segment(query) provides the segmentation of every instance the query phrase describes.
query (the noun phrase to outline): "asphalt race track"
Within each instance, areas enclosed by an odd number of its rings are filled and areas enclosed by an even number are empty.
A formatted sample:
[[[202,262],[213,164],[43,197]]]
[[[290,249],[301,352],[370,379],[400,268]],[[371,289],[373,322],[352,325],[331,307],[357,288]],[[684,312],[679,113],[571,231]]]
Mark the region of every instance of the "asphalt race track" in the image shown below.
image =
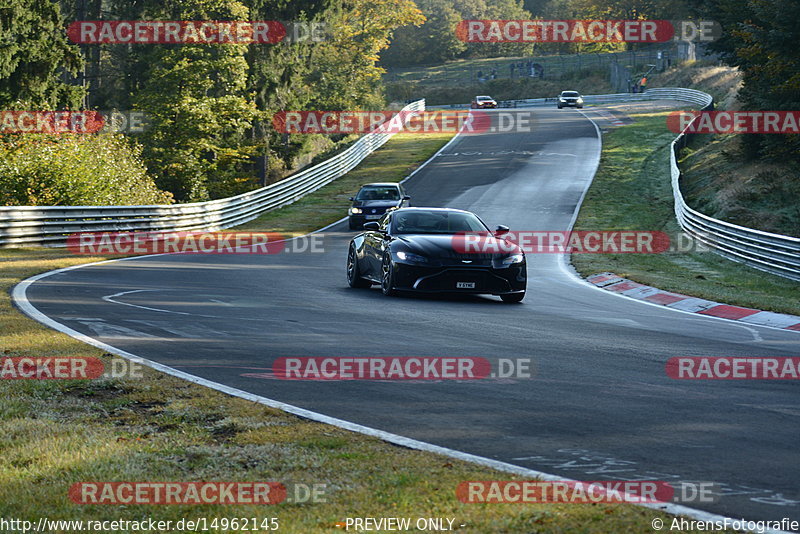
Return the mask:
[[[226,385],[345,420],[462,451],[579,480],[668,480],[718,482],[723,493],[717,503],[686,506],[738,518],[758,520],[800,519],[800,463],[797,459],[800,390],[796,381],[676,381],[665,375],[665,362],[672,356],[798,356],[800,334],[693,315],[612,295],[577,280],[557,254],[528,255],[529,293],[521,305],[502,304],[497,297],[387,298],[377,289],[351,290],[345,281],[346,225],[338,225],[324,241],[325,253],[265,255],[163,255],[95,265],[44,278],[30,286],[27,297],[38,310],[60,323],[123,350]],[[414,205],[446,206],[473,210],[491,226],[506,224],[514,230],[567,230],[596,167],[600,143],[595,126],[576,110],[536,109],[533,113],[531,133],[492,133],[460,137],[406,183]],[[284,356],[464,356],[533,359],[536,375],[531,379],[407,382],[330,381],[320,382],[276,380],[268,375],[274,359]]]

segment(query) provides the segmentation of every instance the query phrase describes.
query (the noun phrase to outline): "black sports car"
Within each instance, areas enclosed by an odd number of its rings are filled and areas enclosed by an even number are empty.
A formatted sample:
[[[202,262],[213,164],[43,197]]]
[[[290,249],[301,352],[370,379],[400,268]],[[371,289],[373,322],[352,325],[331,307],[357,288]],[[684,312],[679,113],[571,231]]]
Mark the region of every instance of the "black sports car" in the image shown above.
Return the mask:
[[[501,225],[492,233],[479,217],[468,211],[438,208],[400,208],[386,213],[379,222],[368,222],[364,224],[365,232],[356,235],[350,242],[347,259],[347,277],[350,287],[366,288],[379,283],[384,295],[394,295],[401,291],[432,293],[444,292],[499,295],[504,302],[519,302],[524,298],[526,289],[526,261],[524,253],[517,246],[502,237],[509,229]],[[484,244],[483,248],[464,247],[465,237],[472,237]]]

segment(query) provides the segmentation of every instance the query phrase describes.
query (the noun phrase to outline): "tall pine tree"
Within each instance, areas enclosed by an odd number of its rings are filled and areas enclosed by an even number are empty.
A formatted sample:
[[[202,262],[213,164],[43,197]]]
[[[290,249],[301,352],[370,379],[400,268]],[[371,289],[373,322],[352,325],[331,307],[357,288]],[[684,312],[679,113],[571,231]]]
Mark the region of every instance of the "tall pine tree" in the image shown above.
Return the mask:
[[[24,108],[45,110],[78,109],[85,93],[83,87],[68,83],[69,75],[75,75],[82,67],[83,63],[77,46],[68,42],[65,30],[65,22],[58,3],[52,0],[4,0],[0,8],[0,109]]]

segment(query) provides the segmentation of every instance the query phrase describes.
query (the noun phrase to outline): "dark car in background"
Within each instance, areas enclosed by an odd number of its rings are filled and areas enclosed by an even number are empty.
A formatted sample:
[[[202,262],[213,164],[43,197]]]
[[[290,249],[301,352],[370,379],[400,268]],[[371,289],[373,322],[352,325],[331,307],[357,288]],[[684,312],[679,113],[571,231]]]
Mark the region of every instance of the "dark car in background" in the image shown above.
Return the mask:
[[[564,107],[575,107],[579,109],[583,108],[584,101],[582,97],[579,92],[575,91],[562,91],[559,96],[557,100],[557,105],[558,109],[562,109]]]
[[[391,296],[399,292],[488,294],[499,295],[504,302],[520,302],[525,296],[527,278],[526,259],[522,250],[503,236],[509,232],[506,226],[500,226],[492,233],[478,216],[468,211],[440,208],[415,208],[392,209],[380,221],[365,223],[365,232],[355,235],[350,243],[347,258],[347,279],[350,286],[356,288],[367,288],[380,283],[383,294]],[[472,249],[459,245],[472,238],[496,246]]]
[[[484,95],[482,96],[476,96],[471,104],[471,108],[476,109],[492,108],[493,109],[498,107],[497,102],[493,98],[489,96]]]
[[[407,195],[401,184],[392,182],[372,183],[363,185],[355,197],[351,197],[352,204],[348,211],[350,229],[360,229],[365,222],[378,220],[390,209],[409,206],[409,201],[411,197]]]

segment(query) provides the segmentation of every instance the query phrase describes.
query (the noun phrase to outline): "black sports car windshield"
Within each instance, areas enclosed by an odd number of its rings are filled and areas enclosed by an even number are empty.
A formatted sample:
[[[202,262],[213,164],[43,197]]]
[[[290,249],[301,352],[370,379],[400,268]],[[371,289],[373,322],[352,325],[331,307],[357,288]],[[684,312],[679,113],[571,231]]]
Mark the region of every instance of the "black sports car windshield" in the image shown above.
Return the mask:
[[[450,234],[476,232],[484,233],[488,231],[487,227],[474,215],[470,213],[433,211],[410,211],[396,213],[392,220],[392,234]]]
[[[399,200],[400,196],[397,187],[369,187],[367,188],[362,188],[356,196],[356,200]]]
[[[570,91],[566,91],[562,93],[563,98],[564,97],[578,97],[579,95],[579,93],[578,92]]]

